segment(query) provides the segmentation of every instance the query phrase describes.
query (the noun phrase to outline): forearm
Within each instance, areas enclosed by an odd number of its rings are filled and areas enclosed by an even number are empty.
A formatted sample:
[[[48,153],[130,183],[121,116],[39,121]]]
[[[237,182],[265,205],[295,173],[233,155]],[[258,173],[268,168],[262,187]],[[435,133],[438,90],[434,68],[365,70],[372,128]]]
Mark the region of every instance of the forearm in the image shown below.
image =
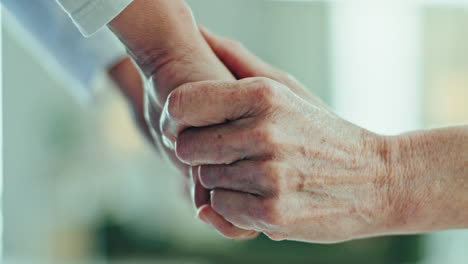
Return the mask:
[[[391,168],[390,172],[395,189],[391,206],[394,210],[390,218],[391,227],[399,233],[415,233],[458,228],[468,228],[468,126],[418,132],[396,137],[394,141],[394,154],[390,159]]]
[[[164,102],[168,94],[179,85],[189,82],[208,80],[226,80],[233,79],[232,75],[214,54],[201,35],[188,7],[183,0],[136,0],[116,18],[109,25],[111,29],[127,47],[131,55],[144,72],[146,76],[153,79],[155,88],[157,87],[156,95],[160,103]]]
[[[115,82],[116,86],[126,99],[136,123],[145,137],[151,142],[153,142],[149,128],[144,117],[144,90],[143,81],[141,75],[136,67],[128,56],[110,67],[108,71],[109,77]]]
[[[143,98],[144,100],[143,82],[141,76],[139,72],[129,57],[125,57],[110,67],[108,71],[109,76],[115,83],[117,87],[120,91],[126,98],[131,105],[135,114],[143,115],[144,109]]]

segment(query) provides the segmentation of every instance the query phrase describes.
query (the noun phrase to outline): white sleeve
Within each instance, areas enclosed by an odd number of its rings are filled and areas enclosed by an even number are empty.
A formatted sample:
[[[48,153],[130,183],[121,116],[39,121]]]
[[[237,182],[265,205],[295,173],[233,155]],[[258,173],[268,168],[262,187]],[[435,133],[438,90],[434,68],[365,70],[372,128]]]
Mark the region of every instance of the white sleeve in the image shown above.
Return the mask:
[[[127,7],[134,0],[56,0],[70,16],[81,32],[85,36],[90,36],[96,32],[108,23]]]
[[[107,29],[101,31],[89,38],[84,38],[68,17],[53,0],[2,0],[1,4],[4,8],[5,26],[20,43],[26,43],[25,47],[31,51],[51,74],[65,86],[73,89],[74,94],[87,98],[92,95],[92,89],[96,79],[99,75],[106,71],[119,60],[126,56],[126,52],[123,46],[111,32]]]

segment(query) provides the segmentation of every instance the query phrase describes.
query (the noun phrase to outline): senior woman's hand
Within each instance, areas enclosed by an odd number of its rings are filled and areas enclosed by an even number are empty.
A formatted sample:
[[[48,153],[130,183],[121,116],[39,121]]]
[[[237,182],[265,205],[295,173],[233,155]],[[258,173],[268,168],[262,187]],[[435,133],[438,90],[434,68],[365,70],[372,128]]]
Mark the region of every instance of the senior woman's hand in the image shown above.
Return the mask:
[[[289,239],[304,241],[335,242],[384,232],[393,196],[393,180],[389,177],[387,144],[385,139],[347,122],[336,116],[320,104],[304,100],[281,83],[265,78],[250,78],[237,81],[212,81],[186,84],[173,91],[167,101],[161,122],[161,128],[169,145],[173,144],[178,158],[186,164],[197,167],[201,185],[211,190],[211,207],[222,216],[237,226],[263,232],[275,240]]]
[[[210,204],[206,206],[218,213],[234,225],[245,229],[263,232],[275,241],[284,239],[326,243],[387,234],[407,234],[457,228],[468,228],[468,176],[466,164],[468,155],[468,126],[416,132],[394,137],[380,136],[350,123],[333,114],[318,101],[304,99],[283,84],[270,79],[257,77],[233,81],[210,81],[186,84],[173,91],[166,102],[161,120],[161,130],[169,147],[173,147],[178,158],[184,163],[198,169],[198,180],[204,188],[211,190]]]
[[[109,26],[122,40],[141,69],[154,82],[146,89],[149,106],[146,112],[152,134],[158,138],[160,115],[167,145],[176,145],[178,158],[188,165],[195,165],[192,170],[198,193],[206,195],[205,188],[212,189],[212,199],[200,195],[199,217],[211,224],[225,236],[233,238],[251,238],[258,234],[248,229],[262,231],[274,238],[327,242],[379,234],[424,232],[439,229],[468,227],[468,207],[466,161],[468,146],[467,127],[452,128],[418,133],[391,138],[378,136],[345,122],[331,113],[315,98],[306,93],[295,80],[259,61],[237,45],[205,36],[224,65],[211,52],[199,34],[189,10],[182,0],[134,1]],[[203,80],[227,80],[184,85],[173,92],[167,101],[166,96],[176,87],[188,82],[196,82]],[[234,81],[234,76],[238,78],[265,76],[269,79],[257,78]],[[166,110],[160,113],[162,104]]]

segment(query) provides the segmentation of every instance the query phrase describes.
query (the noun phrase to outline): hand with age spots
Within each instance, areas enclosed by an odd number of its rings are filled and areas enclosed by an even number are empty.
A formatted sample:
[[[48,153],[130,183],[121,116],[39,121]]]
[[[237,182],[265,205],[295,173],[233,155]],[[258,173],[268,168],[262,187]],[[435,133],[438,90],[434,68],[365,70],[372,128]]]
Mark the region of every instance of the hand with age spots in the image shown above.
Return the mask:
[[[168,142],[172,142],[177,156],[183,163],[197,168],[198,179],[204,188],[210,190],[211,199],[206,208],[211,208],[236,226],[261,232],[276,240],[286,239],[303,241],[334,242],[376,234],[385,224],[385,207],[388,202],[387,187],[386,163],[380,149],[383,144],[380,137],[341,119],[317,102],[303,99],[282,83],[266,78],[257,77],[234,81],[210,81],[186,84],[173,91],[167,100],[161,121],[161,128]]]
[[[189,9],[183,0],[136,0],[110,23],[108,27],[120,38],[147,79],[145,92],[146,108],[136,108],[144,111],[147,122],[148,135],[157,140],[164,134],[168,148],[164,148],[182,173],[191,172],[195,198],[199,217],[227,237],[237,239],[253,238],[263,231],[272,238],[322,242],[333,242],[385,234],[407,234],[457,228],[468,228],[468,175],[466,171],[468,127],[464,126],[416,132],[393,137],[379,136],[347,122],[334,115],[318,100],[305,91],[297,81],[257,59],[236,43],[204,32],[200,34]]]
[[[257,76],[267,77],[278,81],[287,84],[294,93],[306,100],[321,104],[321,102],[315,98],[306,90],[290,75],[276,69],[261,60],[249,52],[243,45],[236,41],[215,35],[202,27],[201,31],[206,41],[218,57],[227,67],[237,79],[241,79]],[[256,237],[259,233],[255,231],[248,232],[238,228],[213,210],[210,204],[210,190],[205,188],[200,182],[199,177],[199,166],[191,166],[192,190],[192,196],[195,202],[196,207],[199,208],[197,214],[200,219],[211,225],[225,236],[237,239],[242,239]],[[171,141],[166,141],[171,149],[173,148]],[[220,138],[224,135],[218,135]]]
[[[211,214],[218,214],[238,228],[262,232],[274,240],[293,240],[309,242],[331,243],[379,235],[420,233],[448,229],[468,227],[468,175],[465,170],[468,145],[468,130],[466,126],[415,132],[391,137],[375,134],[341,119],[322,104],[297,86],[293,88],[285,85],[286,81],[295,84],[290,77],[283,82],[263,77],[253,77],[234,81],[208,81],[185,84],[173,91],[166,102],[161,119],[161,130],[169,147],[173,148],[178,159],[191,167],[200,196],[199,205],[205,203],[198,212],[202,219]],[[272,76],[266,73],[259,76]]]

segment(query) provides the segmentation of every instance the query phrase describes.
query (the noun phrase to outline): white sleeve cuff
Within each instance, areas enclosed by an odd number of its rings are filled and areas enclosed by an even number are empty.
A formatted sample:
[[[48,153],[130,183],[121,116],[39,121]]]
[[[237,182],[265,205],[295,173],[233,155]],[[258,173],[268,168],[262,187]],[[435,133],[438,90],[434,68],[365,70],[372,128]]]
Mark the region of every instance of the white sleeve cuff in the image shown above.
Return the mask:
[[[90,36],[106,25],[126,8],[133,0],[57,0],[61,6],[65,9],[84,36],[88,37]]]

